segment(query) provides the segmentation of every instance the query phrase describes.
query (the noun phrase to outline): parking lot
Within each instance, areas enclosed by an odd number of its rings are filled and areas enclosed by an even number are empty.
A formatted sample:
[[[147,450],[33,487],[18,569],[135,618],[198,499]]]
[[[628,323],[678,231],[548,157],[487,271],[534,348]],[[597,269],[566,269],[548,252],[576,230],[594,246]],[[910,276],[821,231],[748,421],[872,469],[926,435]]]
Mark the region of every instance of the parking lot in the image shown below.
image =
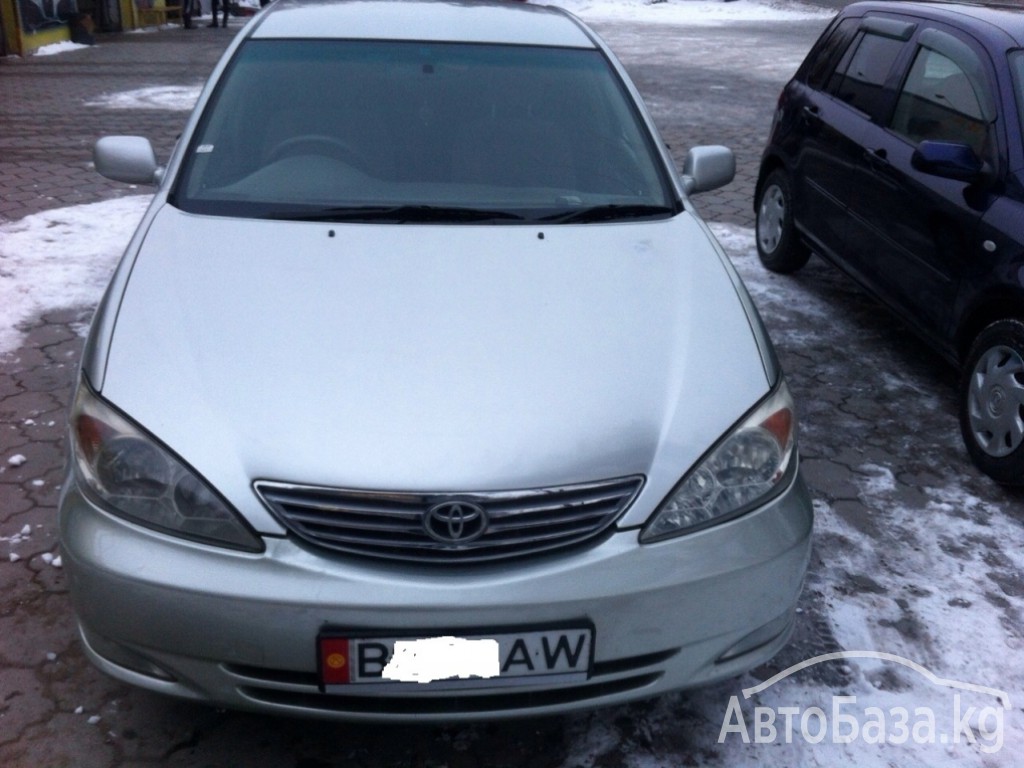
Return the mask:
[[[779,90],[826,22],[822,19],[692,26],[597,20],[593,22],[628,67],[678,161],[695,144],[726,144],[737,153],[737,179],[726,188],[694,199],[749,286],[778,348],[800,411],[802,464],[818,511],[815,552],[793,642],[774,662],[737,681],[623,708],[551,720],[434,728],[352,726],[251,716],[163,698],[110,681],[88,663],[76,642],[56,540],[55,508],[63,473],[65,413],[90,306],[56,311],[30,321],[20,349],[0,357],[0,764],[7,766],[285,766],[299,768],[382,766],[551,766],[915,765],[1012,766],[1024,746],[1024,494],[998,487],[971,466],[961,445],[956,420],[956,373],[850,282],[816,259],[794,277],[782,277],[761,271],[753,252],[751,203],[758,161]],[[185,41],[181,29],[112,38],[91,50],[0,64],[0,117],[8,129],[0,139],[0,244],[27,216],[141,192],[103,181],[88,168],[91,142],[103,133],[143,133],[153,138],[159,156],[166,157],[186,114],[168,109],[115,110],[88,105],[104,94],[160,85],[193,86],[202,80],[227,42],[227,34],[202,28]],[[786,668],[816,655],[856,649],[887,653],[913,660],[938,676],[1008,691],[1012,705],[1003,714],[1000,749],[992,753],[960,740],[877,746],[867,744],[745,743],[737,737],[720,739],[730,697]],[[839,692],[879,696],[889,707],[939,706],[937,695],[904,667],[849,663],[821,664],[774,688],[774,704],[807,707]]]

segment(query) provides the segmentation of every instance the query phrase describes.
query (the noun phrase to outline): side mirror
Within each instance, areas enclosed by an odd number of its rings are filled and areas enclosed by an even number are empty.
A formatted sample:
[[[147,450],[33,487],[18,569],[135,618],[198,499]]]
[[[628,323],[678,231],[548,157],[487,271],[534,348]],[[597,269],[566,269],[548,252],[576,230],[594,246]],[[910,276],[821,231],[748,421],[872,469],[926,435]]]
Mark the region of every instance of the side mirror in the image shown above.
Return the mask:
[[[970,146],[960,143],[927,140],[921,142],[911,157],[911,166],[917,170],[934,176],[972,183],[980,180],[991,172],[988,165],[980,159]]]
[[[164,169],[158,165],[152,145],[148,139],[136,136],[108,136],[98,140],[94,146],[93,157],[96,170],[103,176],[116,181],[133,184],[158,185],[162,178]]]
[[[722,146],[700,146],[690,149],[686,156],[683,171],[683,180],[685,191],[690,194],[713,190],[724,186],[732,181],[735,175],[735,157],[729,148]]]

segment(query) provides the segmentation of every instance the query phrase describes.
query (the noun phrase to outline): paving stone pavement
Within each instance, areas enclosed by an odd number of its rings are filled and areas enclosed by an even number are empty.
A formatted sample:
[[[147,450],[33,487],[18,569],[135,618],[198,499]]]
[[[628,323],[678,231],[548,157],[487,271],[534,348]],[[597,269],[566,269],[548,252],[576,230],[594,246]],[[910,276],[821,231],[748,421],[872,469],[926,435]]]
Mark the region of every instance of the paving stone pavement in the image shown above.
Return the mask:
[[[4,768],[105,768],[109,766],[295,766],[299,768],[394,766],[560,765],[567,737],[561,721],[528,722],[464,732],[433,729],[404,729],[399,738],[372,727],[339,731],[335,727],[238,715],[157,697],[111,681],[89,665],[77,643],[57,547],[55,511],[63,471],[67,400],[77,372],[82,330],[92,311],[88,308],[47,314],[29,325],[23,347],[0,359],[0,765]],[[187,114],[159,109],[118,111],[89,105],[101,95],[157,85],[199,85],[232,37],[230,32],[202,27],[100,37],[97,47],[50,57],[0,59],[0,223],[41,211],[140,192],[103,179],[91,168],[90,151],[96,137],[127,132],[151,137],[159,158],[167,158]],[[915,422],[912,412],[894,413],[856,372],[842,369],[843,350],[788,347],[780,350],[807,424],[804,470],[816,496],[833,504],[838,516],[876,536],[885,512],[867,508],[854,469],[867,464],[903,466],[897,499],[912,508],[923,505],[920,490],[962,457],[955,441],[941,440],[923,452],[909,441],[923,432],[949,433],[951,373],[912,343],[891,353],[893,364],[910,366],[924,380],[935,379],[944,394],[930,422]],[[758,161],[779,83],[766,84],[754,71],[724,77],[716,61],[685,73],[646,51],[687,45],[678,28],[637,31],[624,24],[599,25],[629,67],[679,161],[687,146],[722,142],[736,151],[739,169],[735,183],[695,201],[709,220],[751,226],[751,200]],[[812,264],[803,278],[808,289],[843,303],[869,343],[900,336],[903,331],[851,285]],[[805,620],[783,661],[799,660],[836,645],[820,608],[830,587],[812,572]],[[772,57],[775,43],[751,31],[729,43],[736,61]],[[997,490],[968,468],[964,488],[999,505],[1020,507],[1022,497]],[[834,413],[857,414],[857,432],[838,442],[829,433]],[[823,23],[795,25],[793,35],[809,44]],[[1019,573],[1002,591],[1011,599],[1024,593]],[[1009,600],[1006,623],[1020,635],[1021,619]],[[786,319],[772,318],[772,332],[787,333]],[[862,588],[866,582],[854,573],[848,588]],[[892,460],[902,450],[906,461]]]
[[[119,765],[134,757],[160,760],[169,747],[188,737],[164,736],[152,740],[154,752],[147,752],[145,735],[134,729],[113,736],[102,720],[124,697],[125,689],[91,670],[78,645],[57,547],[55,510],[63,473],[67,405],[82,346],[81,328],[91,319],[92,307],[44,315],[28,327],[24,345],[14,353],[0,357],[0,765],[9,768],[47,768]],[[108,134],[139,134],[151,137],[159,157],[167,157],[188,113],[158,109],[113,110],[89,104],[100,96],[153,86],[201,84],[232,37],[233,30],[169,27],[156,31],[100,36],[95,46],[58,55],[0,58],[0,223],[17,220],[40,211],[135,194],[140,190],[103,179],[92,169],[91,148],[97,137]],[[231,25],[236,31],[242,22],[233,18]]]
[[[166,158],[185,121],[186,113],[155,109],[112,110],[89,103],[104,95],[148,86],[193,85],[202,83],[242,21],[233,18],[228,29],[204,27],[188,30],[176,26],[116,35],[99,35],[97,46],[50,56],[0,58],[0,211],[0,221],[17,219],[42,210],[97,201],[136,192],[125,185],[102,179],[91,167],[91,148],[97,137],[107,134],[136,134],[150,137],[159,156]]]

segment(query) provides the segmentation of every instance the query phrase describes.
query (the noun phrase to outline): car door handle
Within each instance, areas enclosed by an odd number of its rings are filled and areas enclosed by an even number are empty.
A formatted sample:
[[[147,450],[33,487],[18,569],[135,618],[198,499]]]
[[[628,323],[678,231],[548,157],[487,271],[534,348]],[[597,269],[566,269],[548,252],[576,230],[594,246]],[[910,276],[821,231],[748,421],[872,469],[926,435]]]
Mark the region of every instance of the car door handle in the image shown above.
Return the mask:
[[[866,150],[864,154],[864,158],[868,165],[879,170],[891,167],[887,157],[887,152],[883,147],[875,150]]]
[[[802,108],[801,113],[803,119],[810,123],[819,123],[821,120],[819,108],[808,105],[806,105]]]

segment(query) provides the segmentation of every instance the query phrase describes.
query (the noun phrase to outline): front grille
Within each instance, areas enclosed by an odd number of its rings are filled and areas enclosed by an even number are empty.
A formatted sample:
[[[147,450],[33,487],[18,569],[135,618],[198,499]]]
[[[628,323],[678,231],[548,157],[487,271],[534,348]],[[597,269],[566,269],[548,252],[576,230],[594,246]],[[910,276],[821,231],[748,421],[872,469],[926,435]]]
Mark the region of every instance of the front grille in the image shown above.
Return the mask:
[[[429,563],[473,563],[532,555],[594,541],[620,517],[639,492],[644,478],[633,477],[568,486],[517,491],[466,493],[392,493],[323,488],[257,480],[256,491],[289,532],[316,547],[369,557]]]

